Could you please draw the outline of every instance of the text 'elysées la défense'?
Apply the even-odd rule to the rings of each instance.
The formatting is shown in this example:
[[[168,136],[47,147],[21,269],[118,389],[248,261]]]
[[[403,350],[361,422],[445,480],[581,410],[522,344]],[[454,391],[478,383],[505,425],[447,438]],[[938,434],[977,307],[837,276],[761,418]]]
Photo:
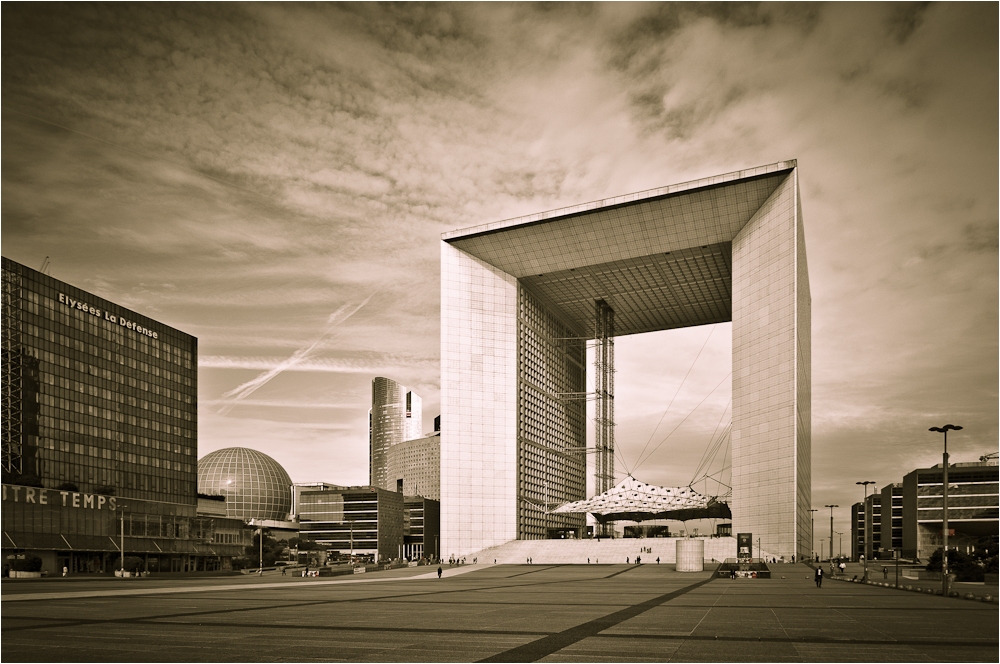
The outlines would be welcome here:
[[[155,339],[158,338],[158,333],[148,329],[134,322],[99,309],[60,293],[59,298],[60,303],[64,303],[70,307],[89,313],[95,316],[102,317],[108,321],[138,332]]]

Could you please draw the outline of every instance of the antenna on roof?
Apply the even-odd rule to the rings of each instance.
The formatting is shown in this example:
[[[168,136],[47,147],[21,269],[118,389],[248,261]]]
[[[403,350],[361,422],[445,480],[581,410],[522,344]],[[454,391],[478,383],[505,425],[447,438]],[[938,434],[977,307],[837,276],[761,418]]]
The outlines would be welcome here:
[[[51,263],[49,259],[49,256],[46,256],[41,267],[40,266],[39,272],[43,273],[44,274],[49,267]]]

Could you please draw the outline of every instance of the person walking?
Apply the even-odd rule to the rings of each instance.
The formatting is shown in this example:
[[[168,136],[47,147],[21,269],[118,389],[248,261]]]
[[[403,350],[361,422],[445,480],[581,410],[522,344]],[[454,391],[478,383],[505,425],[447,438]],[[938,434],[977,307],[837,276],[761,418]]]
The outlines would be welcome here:
[[[658,556],[656,560],[657,564],[660,564],[660,559]]]
[[[888,568],[884,566],[883,567],[883,576],[887,581],[888,575]]]
[[[822,567],[817,566],[815,570],[815,575],[814,577],[817,588],[821,588],[822,584],[823,576],[823,572]]]
[[[443,577],[442,576],[443,571],[441,566],[440,565],[437,569],[437,575],[439,579]]]
[[[629,564],[629,557],[627,557],[626,560],[626,564]]]

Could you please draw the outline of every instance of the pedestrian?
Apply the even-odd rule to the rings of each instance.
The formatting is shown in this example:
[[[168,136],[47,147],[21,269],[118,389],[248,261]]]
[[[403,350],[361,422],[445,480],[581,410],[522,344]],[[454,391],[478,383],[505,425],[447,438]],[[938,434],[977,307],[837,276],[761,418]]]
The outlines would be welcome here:
[[[284,576],[286,576],[286,569],[283,565],[281,572],[281,575]]]
[[[627,557],[626,560],[626,564],[629,564],[629,557]]]
[[[884,579],[887,579],[888,577],[888,568],[884,566],[883,567],[883,573]]]
[[[821,567],[817,566],[815,570],[815,582],[817,588],[821,588],[823,577],[823,572]]]
[[[661,558],[657,557],[656,562],[658,564],[660,564],[660,559]]]
[[[590,563],[590,559],[588,556],[587,561],[588,566]]]
[[[439,567],[437,569],[437,575],[439,579],[443,576],[442,575],[443,571],[441,566],[439,564]]]
[[[635,564],[639,565],[640,563],[641,565],[641,557],[637,555]]]
[[[842,559],[839,566],[841,575],[844,575],[846,572],[846,564]]]

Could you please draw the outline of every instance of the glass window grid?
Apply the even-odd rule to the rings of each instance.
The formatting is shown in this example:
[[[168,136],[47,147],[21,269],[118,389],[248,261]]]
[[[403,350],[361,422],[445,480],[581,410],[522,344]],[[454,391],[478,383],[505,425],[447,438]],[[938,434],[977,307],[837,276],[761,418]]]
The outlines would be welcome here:
[[[154,500],[193,502],[196,484],[195,452],[197,443],[197,339],[48,276],[4,259],[4,269],[16,270],[21,278],[21,343],[25,352],[39,359],[39,433],[37,445],[38,474],[46,487],[52,488],[64,482],[73,482],[85,493],[104,485],[113,486],[118,496]],[[158,340],[58,301],[59,293],[158,332]]]

